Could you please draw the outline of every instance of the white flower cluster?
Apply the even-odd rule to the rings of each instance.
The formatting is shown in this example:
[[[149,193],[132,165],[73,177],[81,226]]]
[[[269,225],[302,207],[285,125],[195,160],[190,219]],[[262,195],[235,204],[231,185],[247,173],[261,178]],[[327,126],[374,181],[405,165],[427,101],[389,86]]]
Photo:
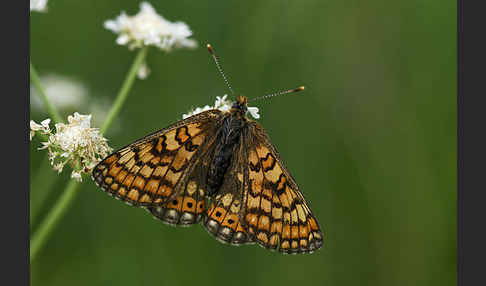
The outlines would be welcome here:
[[[47,0],[30,0],[30,11],[32,11],[45,12],[47,9]]]
[[[91,119],[91,115],[81,115],[75,111],[74,116],[68,116],[68,124],[60,123],[55,124],[56,132],[52,132],[49,126],[51,119],[47,119],[38,124],[32,120],[30,122],[30,138],[32,139],[36,132],[43,134],[48,136],[48,141],[40,143],[43,145],[38,150],[46,149],[48,150],[50,162],[54,169],[61,173],[65,165],[69,163],[73,170],[70,178],[82,181],[81,173],[89,173],[96,164],[112,152],[112,148],[108,147],[107,141],[99,132],[98,128],[91,128],[90,123]]]
[[[140,9],[139,13],[133,16],[129,16],[123,11],[115,20],[108,20],[104,22],[104,27],[119,35],[116,42],[121,45],[128,45],[129,49],[139,48],[143,46],[148,46],[152,45],[168,52],[175,48],[193,48],[197,47],[197,41],[188,38],[193,34],[190,28],[183,22],[170,22],[157,13],[150,3],[142,2],[140,5]]]
[[[219,97],[218,95],[214,106],[211,106],[207,105],[203,107],[198,107],[189,111],[187,114],[183,114],[183,119],[185,119],[189,117],[202,112],[205,111],[213,109],[218,109],[222,111],[229,111],[234,103],[229,100],[227,100],[227,95],[222,96],[224,97]],[[252,116],[253,118],[258,119],[260,118],[259,113],[258,115],[259,109],[256,107],[248,107],[248,111]]]

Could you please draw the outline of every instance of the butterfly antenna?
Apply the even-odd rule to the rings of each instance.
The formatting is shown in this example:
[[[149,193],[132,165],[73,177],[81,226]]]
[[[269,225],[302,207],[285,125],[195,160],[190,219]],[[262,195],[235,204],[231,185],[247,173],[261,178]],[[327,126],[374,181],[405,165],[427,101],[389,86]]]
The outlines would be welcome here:
[[[214,51],[214,50],[210,44],[207,44],[207,48],[213,59],[218,69],[218,70],[222,76],[227,86],[231,92],[231,94],[234,94],[234,92],[227,78],[224,73],[217,57]]]
[[[293,89],[282,91],[277,92],[272,94],[270,94],[255,98],[253,98],[247,101],[254,101],[268,98],[276,96],[284,95],[286,94],[299,92],[304,90],[305,88],[304,86],[300,86],[300,87]]]

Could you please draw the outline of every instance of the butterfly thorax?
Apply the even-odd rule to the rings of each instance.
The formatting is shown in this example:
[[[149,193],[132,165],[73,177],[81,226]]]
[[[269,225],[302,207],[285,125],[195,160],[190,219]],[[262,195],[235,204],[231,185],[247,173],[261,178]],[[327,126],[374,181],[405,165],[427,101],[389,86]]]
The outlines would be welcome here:
[[[215,152],[208,171],[207,182],[209,189],[209,193],[213,194],[217,192],[223,183],[224,176],[231,162],[233,151],[240,139],[240,135],[248,122],[246,115],[247,109],[247,102],[246,97],[239,96],[227,116],[223,119],[222,128],[221,128],[217,138]]]

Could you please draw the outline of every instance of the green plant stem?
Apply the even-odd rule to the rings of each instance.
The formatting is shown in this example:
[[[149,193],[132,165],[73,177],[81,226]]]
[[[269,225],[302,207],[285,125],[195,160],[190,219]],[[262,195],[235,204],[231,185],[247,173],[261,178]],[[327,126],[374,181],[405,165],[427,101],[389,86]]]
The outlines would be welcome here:
[[[43,246],[47,239],[49,235],[52,231],[71,204],[78,193],[77,190],[80,185],[77,181],[71,180],[68,184],[64,192],[39,226],[32,239],[30,245],[30,262],[32,263],[35,259],[39,251]]]
[[[55,123],[59,123],[64,121],[55,107],[50,101],[46,95],[41,83],[40,79],[31,61],[30,63],[30,79],[32,83],[33,83],[41,98],[47,110],[47,111],[52,118]]]
[[[101,133],[104,134],[111,125],[114,119],[120,111],[128,95],[131,88],[136,77],[137,72],[140,66],[143,62],[147,54],[148,47],[141,48],[136,57],[121,87],[113,105],[110,110],[103,125],[101,129]]]
[[[77,181],[71,180],[62,195],[56,202],[45,218],[41,223],[32,237],[30,246],[31,250],[30,261],[32,263],[43,246],[51,233],[73,201],[78,192],[77,190],[80,184]],[[101,130],[102,133],[105,133],[111,125],[111,124],[120,111],[127,97],[136,77],[136,74],[140,66],[143,62],[146,56],[148,48],[144,46],[138,53],[125,79],[112,107],[109,112]]]
[[[40,206],[44,200],[49,194],[45,191],[51,189],[57,178],[58,177],[52,176],[52,170],[47,167],[49,163],[48,155],[46,154],[39,168],[39,170],[34,180],[32,180],[30,191],[35,186],[37,190],[37,194],[41,195],[40,200],[37,201],[36,207],[31,207],[31,218],[30,222],[31,226],[35,223],[38,213]],[[43,87],[39,76],[32,62],[30,62],[30,79],[38,93],[43,103],[46,108],[49,115],[55,123],[64,122],[60,114],[52,103],[46,95],[45,91]],[[48,141],[48,136],[38,132],[35,136],[41,138],[42,141]],[[48,180],[44,180],[47,176]]]
[[[31,231],[33,226],[37,223],[40,212],[45,201],[49,196],[49,195],[52,190],[54,185],[58,179],[57,173],[52,170],[52,167],[50,167],[48,154],[46,154],[37,170],[33,180],[31,180],[30,189],[31,190],[35,189],[35,192],[30,192],[30,223]]]

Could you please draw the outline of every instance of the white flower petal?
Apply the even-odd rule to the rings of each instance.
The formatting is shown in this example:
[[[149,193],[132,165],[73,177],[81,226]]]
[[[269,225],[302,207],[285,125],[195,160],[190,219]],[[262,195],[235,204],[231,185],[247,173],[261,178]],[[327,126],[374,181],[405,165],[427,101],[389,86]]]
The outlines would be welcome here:
[[[80,172],[72,171],[71,178],[74,179],[79,182],[82,182],[82,177]]]
[[[183,48],[194,49],[198,47],[198,42],[193,39],[180,39],[174,43],[177,48]]]
[[[30,129],[34,131],[38,131],[42,129],[44,127],[40,124],[38,124],[33,120],[31,120],[30,123]]]
[[[51,144],[48,142],[41,142],[41,144],[42,146],[37,149],[40,150],[47,149]]]
[[[248,107],[248,111],[251,115],[253,118],[258,119],[260,118],[260,115],[258,114],[259,110],[257,107]]]
[[[118,22],[115,20],[106,20],[103,25],[105,29],[111,30],[115,32],[118,32],[119,30]]]
[[[185,119],[189,117],[208,110],[213,109],[213,107],[207,105],[202,108],[198,107],[196,109],[190,110],[187,114],[183,114],[183,119]]]
[[[51,119],[49,118],[46,119],[41,122],[41,125],[45,128],[49,128],[49,126]]]
[[[227,99],[226,101],[227,95],[226,93],[223,97],[219,97],[219,96],[216,97],[215,106],[217,108],[226,104],[227,104]]]
[[[116,43],[119,45],[123,45],[127,44],[130,40],[130,37],[129,36],[125,34],[121,34],[118,38],[117,36]]]

